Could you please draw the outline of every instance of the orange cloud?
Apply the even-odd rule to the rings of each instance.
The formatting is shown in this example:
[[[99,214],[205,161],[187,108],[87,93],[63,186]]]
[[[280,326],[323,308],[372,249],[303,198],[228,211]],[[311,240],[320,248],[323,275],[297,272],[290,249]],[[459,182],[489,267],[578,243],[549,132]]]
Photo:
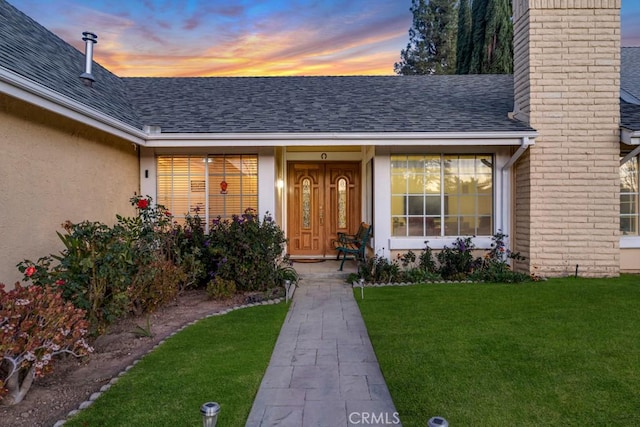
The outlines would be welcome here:
[[[292,13],[291,4],[272,3],[273,10],[265,10],[265,3],[242,6],[221,5],[215,2],[198,4],[188,1],[177,6],[148,0],[131,8],[124,3],[118,5],[121,10],[110,13],[98,11],[87,5],[75,5],[75,0],[52,0],[42,6],[48,8],[64,3],[67,13],[56,15],[52,28],[57,34],[80,50],[84,50],[80,32],[90,30],[98,34],[98,43],[94,49],[95,60],[118,76],[235,76],[340,75],[393,74],[393,63],[398,60],[400,50],[405,46],[410,18],[407,5],[402,7],[403,13],[387,13],[399,7],[372,3],[365,8],[345,5],[331,2],[314,3]],[[43,16],[53,19],[53,11]],[[33,0],[18,0],[28,3]]]

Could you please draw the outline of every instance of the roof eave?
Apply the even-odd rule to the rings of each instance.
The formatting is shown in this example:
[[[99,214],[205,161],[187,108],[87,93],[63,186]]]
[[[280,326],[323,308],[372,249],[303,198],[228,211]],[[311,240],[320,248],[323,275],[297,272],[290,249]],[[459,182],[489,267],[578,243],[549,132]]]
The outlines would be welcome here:
[[[332,132],[278,133],[153,133],[147,135],[146,147],[169,147],[173,148],[225,146],[232,144],[236,146],[315,146],[319,145],[328,146],[368,146],[401,145],[466,146],[476,146],[480,145],[503,146],[521,145],[525,138],[530,140],[531,145],[538,134],[533,131],[510,131],[506,132]]]
[[[623,127],[621,127],[621,131],[620,138],[622,143],[629,145],[640,145],[640,130],[636,130],[630,129]]]
[[[142,130],[123,122],[62,94],[22,76],[3,67],[0,67],[0,92],[61,115],[139,145],[145,145],[146,135]]]
[[[628,145],[635,145],[636,147],[630,152],[625,155],[620,161],[621,166],[633,158],[640,154],[640,131],[628,129],[623,127],[621,130],[621,142],[622,142]]]

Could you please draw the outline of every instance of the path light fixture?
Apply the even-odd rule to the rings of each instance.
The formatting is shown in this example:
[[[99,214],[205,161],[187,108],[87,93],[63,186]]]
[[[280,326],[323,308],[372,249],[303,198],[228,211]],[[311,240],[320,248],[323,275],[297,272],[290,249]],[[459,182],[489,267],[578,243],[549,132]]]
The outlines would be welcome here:
[[[285,302],[288,302],[291,298],[291,280],[284,280],[285,294]]]
[[[215,402],[207,402],[201,406],[200,411],[202,415],[203,423],[203,427],[215,427],[217,422],[218,415],[220,410],[220,405]]]
[[[448,422],[444,418],[438,416],[430,418],[428,421],[427,427],[447,427],[449,426]]]
[[[357,281],[352,282],[352,288],[359,287],[361,288],[361,299],[364,299],[364,289],[365,279],[363,278],[358,278],[360,279],[356,282]]]

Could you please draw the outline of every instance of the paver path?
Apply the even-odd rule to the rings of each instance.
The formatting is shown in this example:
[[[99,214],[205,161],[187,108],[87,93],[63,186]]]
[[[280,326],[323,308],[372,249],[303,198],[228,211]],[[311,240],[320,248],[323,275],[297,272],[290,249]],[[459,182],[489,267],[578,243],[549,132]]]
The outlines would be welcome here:
[[[362,318],[351,289],[341,278],[303,280],[295,293],[293,302],[279,336],[268,368],[263,379],[247,422],[246,427],[304,427],[379,426],[400,425],[396,411],[378,364]]]

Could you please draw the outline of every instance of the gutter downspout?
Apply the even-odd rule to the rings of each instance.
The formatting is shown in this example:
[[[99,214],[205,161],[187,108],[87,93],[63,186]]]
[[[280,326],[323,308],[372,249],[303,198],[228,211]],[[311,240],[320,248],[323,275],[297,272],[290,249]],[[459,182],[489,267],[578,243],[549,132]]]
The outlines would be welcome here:
[[[510,188],[510,180],[508,180],[510,171],[515,162],[524,154],[528,147],[535,144],[535,140],[528,137],[523,137],[521,145],[501,169],[502,175],[501,187],[502,207],[501,225],[500,229],[502,233],[506,234],[505,245],[507,248],[511,248],[510,230],[511,212],[510,208],[511,198],[506,195],[511,193]],[[505,214],[509,211],[509,215]]]
[[[636,148],[629,153],[623,158],[620,161],[620,166],[622,166],[623,165],[634,157],[636,157],[639,153],[640,155],[640,146],[639,144]]]
[[[504,172],[509,169],[510,169],[513,164],[517,161],[530,145],[534,145],[536,143],[528,137],[524,137],[520,146],[505,165],[503,166],[502,171]]]

